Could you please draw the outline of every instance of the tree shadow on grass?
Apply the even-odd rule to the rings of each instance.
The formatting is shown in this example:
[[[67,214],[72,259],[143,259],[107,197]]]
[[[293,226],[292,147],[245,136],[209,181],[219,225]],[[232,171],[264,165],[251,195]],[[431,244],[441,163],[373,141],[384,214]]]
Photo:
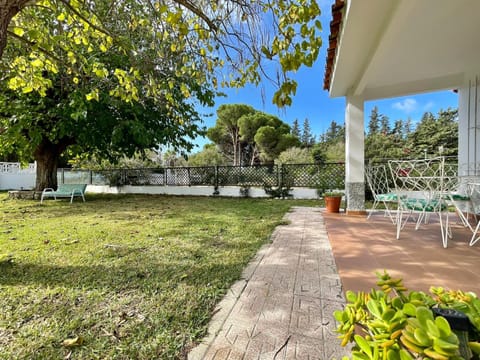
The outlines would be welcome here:
[[[139,291],[150,292],[167,287],[171,289],[182,284],[199,287],[214,283],[218,283],[218,279],[229,282],[229,279],[223,278],[222,274],[231,277],[230,281],[235,279],[235,273],[239,275],[243,266],[239,263],[219,264],[220,263],[208,264],[201,263],[193,264],[153,264],[144,263],[140,266],[128,265],[112,266],[94,265],[78,266],[68,265],[62,266],[47,264],[24,263],[13,260],[0,262],[0,285],[9,286],[38,286],[53,287],[57,286],[82,289],[113,290],[138,289]]]

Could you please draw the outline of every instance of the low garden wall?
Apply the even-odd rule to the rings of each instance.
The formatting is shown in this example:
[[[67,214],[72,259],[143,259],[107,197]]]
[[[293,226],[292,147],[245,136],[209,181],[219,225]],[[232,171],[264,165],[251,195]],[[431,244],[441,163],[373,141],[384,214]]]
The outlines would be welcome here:
[[[317,188],[331,191],[344,189],[344,173],[345,169],[343,163],[326,163],[324,164],[298,164],[276,165],[241,166],[176,167],[132,169],[86,170],[58,169],[58,184],[76,183],[87,184],[87,193],[108,193],[125,194],[129,193],[144,194],[188,195],[199,196],[252,197],[271,197],[264,189],[289,188],[289,197],[297,199],[318,199]],[[35,185],[35,163],[24,169],[18,163],[0,163],[0,190],[26,190],[33,189]]]

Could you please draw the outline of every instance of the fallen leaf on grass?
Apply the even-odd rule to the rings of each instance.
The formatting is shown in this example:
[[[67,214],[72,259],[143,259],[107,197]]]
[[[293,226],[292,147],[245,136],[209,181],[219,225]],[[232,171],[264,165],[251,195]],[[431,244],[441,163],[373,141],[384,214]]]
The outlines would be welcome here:
[[[63,340],[63,346],[67,347],[71,347],[80,346],[83,344],[84,340],[82,336],[78,336],[76,337]]]
[[[0,254],[0,264],[5,263],[13,263],[14,259],[12,254]]]
[[[75,240],[67,241],[66,240],[65,245],[71,245],[77,243],[79,243],[79,240],[77,239],[73,239]]]

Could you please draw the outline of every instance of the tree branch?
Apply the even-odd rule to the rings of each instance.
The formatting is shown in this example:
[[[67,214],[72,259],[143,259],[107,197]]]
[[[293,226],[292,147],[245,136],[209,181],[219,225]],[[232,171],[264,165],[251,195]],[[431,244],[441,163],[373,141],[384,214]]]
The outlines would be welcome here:
[[[202,19],[209,26],[212,31],[217,32],[218,30],[218,26],[202,11],[189,1],[187,0],[174,0],[176,3],[186,8]]]
[[[111,36],[111,34],[105,29],[101,28],[94,24],[87,18],[83,15],[76,9],[71,6],[68,0],[58,0],[62,3],[71,11],[82,20],[84,21],[94,29],[100,32],[109,36]]]
[[[8,35],[14,38],[23,42],[29,46],[31,47],[36,46],[38,50],[46,55],[50,58],[51,58],[60,63],[62,62],[62,60],[51,52],[39,46],[34,42],[26,39],[8,30],[7,31]]]

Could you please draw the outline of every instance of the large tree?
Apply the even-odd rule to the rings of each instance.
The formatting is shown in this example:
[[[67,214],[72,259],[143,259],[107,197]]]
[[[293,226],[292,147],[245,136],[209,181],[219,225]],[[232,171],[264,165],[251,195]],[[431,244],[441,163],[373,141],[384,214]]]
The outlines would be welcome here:
[[[242,137],[240,131],[240,126],[239,121],[244,116],[253,114],[257,111],[253,107],[243,104],[223,104],[217,110],[217,117],[215,126],[207,130],[207,135],[219,148],[222,153],[228,158],[230,158],[233,165],[241,165],[242,161],[242,152],[244,147],[242,141]]]
[[[445,110],[440,110],[437,117],[433,114],[429,112],[424,113],[414,132],[410,133],[407,138],[407,145],[411,150],[411,155],[419,157],[429,154],[456,155],[458,152],[458,113],[457,109],[449,109]]]
[[[94,74],[73,59],[47,72],[43,71],[37,87],[25,87],[22,78],[27,73],[14,65],[33,57],[38,66],[49,59],[46,57],[34,57],[35,52],[29,44],[19,49],[9,45],[5,50],[2,63],[8,72],[18,76],[11,77],[8,85],[11,89],[3,89],[0,104],[0,119],[2,123],[1,144],[2,151],[21,153],[23,161],[32,156],[37,162],[36,188],[56,187],[56,168],[60,155],[66,151],[115,160],[124,155],[129,156],[165,144],[188,150],[191,145],[188,140],[201,132],[199,125],[200,119],[195,109],[195,102],[211,106],[214,92],[209,84],[196,81],[185,68],[200,60],[197,49],[192,46],[181,51],[172,48],[173,41],[158,37],[153,33],[145,33],[141,27],[131,26],[135,19],[126,9],[111,10],[99,7],[99,12],[113,14],[110,26],[119,36],[123,34],[136,56],[115,46],[102,48],[96,51],[88,39],[78,38],[77,57],[87,57]],[[61,31],[56,31],[59,48],[51,50],[60,58],[68,59],[74,55],[64,51],[61,45],[69,26],[68,19],[60,15],[58,19],[50,24],[51,28],[60,27]],[[44,9],[32,8],[31,16],[41,16]],[[14,67],[4,63],[9,59]]]
[[[210,140],[214,142],[225,156],[230,159],[233,165],[253,164],[263,162],[271,162],[283,151],[289,147],[299,145],[299,139],[295,136],[291,134],[290,126],[279,119],[278,117],[256,110],[250,106],[243,104],[226,104],[220,106],[216,113],[218,115],[215,126],[207,130],[207,134]]]
[[[182,125],[199,118],[193,107],[196,102],[211,105],[217,86],[238,87],[248,82],[259,84],[266,78],[276,80],[279,87],[272,100],[279,106],[289,105],[297,84],[288,76],[302,65],[311,66],[317,57],[321,42],[319,33],[319,8],[315,0],[295,1],[248,1],[244,0],[214,1],[165,0],[156,2],[127,0],[86,2],[58,0],[19,1],[3,0],[0,4],[0,54],[2,58],[2,82],[8,82],[8,87],[20,95],[5,94],[7,101],[22,99],[22,94],[38,94],[47,101],[59,97],[70,100],[61,115],[63,125],[50,132],[44,124],[59,116],[44,115],[49,121],[30,122],[32,126],[42,126],[37,133],[48,134],[47,146],[40,146],[43,140],[36,136],[38,148],[33,151],[41,166],[37,188],[55,185],[52,163],[62,151],[75,144],[88,151],[90,147],[79,141],[85,128],[75,126],[84,118],[91,118],[93,110],[103,109],[102,114],[130,126],[126,117],[154,108],[153,114],[161,111],[161,128],[168,128],[169,139],[182,136]],[[265,72],[264,59],[278,61],[278,75]],[[144,138],[133,147],[135,151],[150,145]],[[125,132],[136,132],[139,141],[143,124]],[[115,153],[130,153],[131,147],[117,147]],[[6,137],[26,133],[16,131],[2,131]],[[124,132],[118,130],[111,133],[117,140]],[[111,155],[111,147],[95,149]],[[186,135],[195,135],[198,129],[190,127]],[[77,131],[74,139],[63,130]],[[52,137],[52,133],[60,135],[62,140]],[[42,112],[37,112],[37,117],[43,117]],[[84,100],[101,103],[89,104]],[[10,112],[7,105],[4,115]],[[117,99],[127,104],[118,104]],[[83,90],[78,92],[75,85]]]
[[[270,126],[276,129],[281,128],[281,134],[286,134],[290,135],[290,127],[275,116],[257,110],[255,113],[243,116],[239,120],[239,128],[244,148],[244,159],[251,165],[262,162],[261,146],[256,142],[256,136],[260,129],[266,126]],[[299,138],[292,133],[292,137]]]
[[[312,147],[315,143],[315,137],[312,133],[310,125],[309,120],[308,118],[305,118],[303,123],[303,127],[302,134],[300,139],[303,147],[307,147],[308,148]]]
[[[185,68],[197,81],[221,83],[226,86],[242,86],[248,81],[259,85],[266,77],[277,82],[279,89],[272,100],[282,107],[290,104],[297,85],[290,75],[302,66],[312,66],[318,56],[321,43],[319,15],[321,10],[315,0],[280,0],[276,1],[262,0],[253,1],[247,0],[161,0],[157,1],[145,0],[136,1],[128,0],[81,2],[77,0],[0,0],[0,56],[3,52],[8,41],[32,46],[32,58],[22,64],[32,77],[19,75],[17,88],[43,91],[49,84],[42,80],[42,71],[54,71],[66,61],[55,54],[55,48],[60,47],[69,55],[68,60],[82,66],[86,70],[95,73],[89,58],[78,53],[78,46],[87,43],[93,49],[105,50],[110,47],[117,47],[122,51],[135,55],[137,49],[130,46],[128,34],[118,34],[115,30],[115,23],[127,20],[131,29],[142,29],[143,34],[152,33],[159,39],[174,40],[173,48],[180,51],[191,46],[198,48],[203,60]],[[279,66],[277,74],[268,73],[263,65],[265,59],[276,61]],[[129,19],[116,16],[123,12],[129,14]],[[228,71],[221,73],[214,71],[225,66]],[[151,89],[159,89],[152,80]],[[36,65],[32,66],[31,61],[38,59]],[[131,84],[128,78],[124,82]]]
[[[254,139],[255,143],[257,144],[260,151],[260,158],[263,163],[271,163],[285,150],[292,147],[298,147],[300,143],[299,139],[294,136],[291,132],[289,125],[276,118],[275,120],[271,121],[266,125],[259,128],[256,133]]]

